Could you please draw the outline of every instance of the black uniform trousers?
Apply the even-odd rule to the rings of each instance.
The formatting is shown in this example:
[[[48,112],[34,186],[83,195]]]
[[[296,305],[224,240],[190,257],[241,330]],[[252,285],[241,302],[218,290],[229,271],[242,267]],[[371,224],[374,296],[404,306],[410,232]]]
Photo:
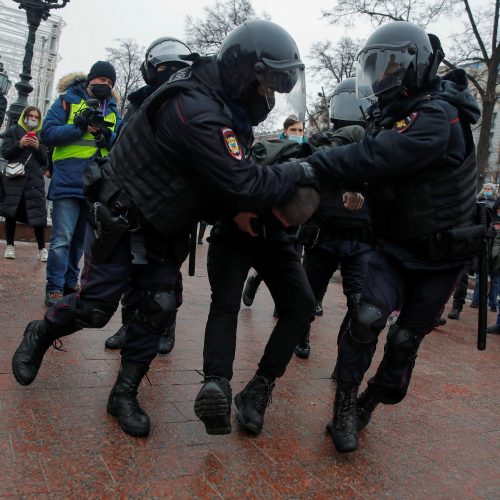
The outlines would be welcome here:
[[[315,300],[295,245],[286,241],[272,241],[258,237],[231,238],[231,234],[210,236],[207,260],[208,275],[212,292],[210,310],[205,332],[204,351],[204,372],[206,376],[215,375],[231,379],[233,374],[233,364],[235,355],[237,322],[243,287],[251,266],[261,275],[273,298],[280,315],[265,348],[257,373],[271,380],[283,375],[292,356],[295,348],[309,322],[314,309]]]
[[[373,250],[372,246],[366,243],[353,240],[332,239],[330,240],[320,240],[314,247],[305,249],[303,264],[310,284],[317,301],[321,303],[327,290],[328,284],[335,271],[340,267],[342,278],[343,293],[347,297],[353,294],[361,293],[363,287],[366,265]]]
[[[463,266],[450,269],[408,269],[388,255],[375,251],[368,263],[363,290],[360,302],[376,305],[383,311],[383,316],[371,327],[379,333],[383,329],[389,314],[403,304],[396,325],[417,335],[423,337],[432,330],[440,316],[444,306],[448,300],[456,283]],[[384,355],[375,376],[369,380],[368,384],[381,402],[388,404],[394,404],[402,400],[407,392],[415,362],[415,357],[410,357],[406,363],[395,363],[390,356]],[[354,341],[351,332],[343,336],[339,347],[338,370],[338,380],[347,383],[360,384],[371,363],[378,340],[364,344]]]
[[[88,226],[84,247],[85,262],[81,278],[81,291],[67,296],[46,311],[45,318],[49,330],[60,337],[69,335],[89,325],[89,320],[96,309],[105,312],[106,317],[105,324],[116,310],[123,292],[129,287],[141,292],[176,289],[181,278],[180,265],[174,258],[162,265],[158,264],[133,265],[128,234],[124,235],[107,261],[101,263],[91,254],[95,238],[92,228]],[[123,360],[149,364],[156,356],[160,337],[165,328],[153,328],[148,322],[141,319],[144,313],[134,315],[129,324],[126,341],[121,353]]]

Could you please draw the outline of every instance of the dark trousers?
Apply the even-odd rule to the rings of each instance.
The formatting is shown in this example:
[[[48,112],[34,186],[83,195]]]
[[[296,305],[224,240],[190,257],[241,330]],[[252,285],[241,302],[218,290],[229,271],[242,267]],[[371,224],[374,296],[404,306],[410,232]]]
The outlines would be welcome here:
[[[378,335],[384,327],[389,314],[403,304],[396,325],[409,331],[422,338],[432,330],[452,292],[462,268],[442,270],[409,270],[377,250],[368,262],[364,285],[360,302],[374,305],[382,310],[384,316],[371,325]],[[415,362],[415,358],[410,358],[406,364],[392,362],[385,354],[375,376],[367,383],[382,402],[388,404],[393,404],[402,400],[407,392]],[[353,341],[352,332],[342,337],[339,349],[338,370],[338,381],[360,384],[376,350],[377,340],[364,344]],[[354,320],[349,328],[356,328]]]
[[[101,328],[109,320],[118,306],[121,297],[127,287],[132,287],[140,294],[154,293],[155,291],[175,289],[181,279],[180,270],[180,263],[173,258],[165,264],[133,265],[128,235],[123,236],[110,258],[105,262],[99,262],[92,254],[92,247],[95,241],[93,230],[89,227],[86,233],[84,248],[85,261],[81,279],[81,292],[66,296],[54,306],[46,311],[45,318],[49,330],[60,337],[68,335],[91,325],[97,316],[105,319],[99,321]],[[154,328],[148,321],[143,319],[146,311],[142,310],[131,318],[127,332],[126,342],[121,352],[122,359],[133,362],[149,364],[156,356],[160,336],[165,328]]]
[[[468,288],[469,274],[471,270],[469,266],[467,266],[460,276],[453,294],[453,307],[458,308],[456,309],[462,310],[463,306],[465,303]]]
[[[309,323],[315,302],[295,245],[285,242],[269,242],[260,238],[238,240],[234,241],[226,237],[211,236],[208,253],[207,266],[212,293],[212,300],[205,332],[204,353],[204,375],[216,375],[231,379],[233,374],[233,364],[235,356],[237,321],[243,287],[250,268],[253,267],[262,277],[270,291],[279,312],[279,318],[266,345],[264,353],[259,363],[258,374],[272,380],[283,375],[292,356],[295,347]]]
[[[7,245],[14,245],[16,227],[17,223],[15,218],[5,217],[5,236]],[[34,226],[33,228],[39,250],[45,248],[45,243],[44,226]]]
[[[321,303],[327,290],[328,284],[335,271],[340,267],[344,295],[348,297],[353,294],[360,293],[363,287],[365,271],[367,262],[372,252],[372,246],[366,243],[350,240],[333,240],[329,241],[324,241],[313,247],[305,249],[304,262],[304,266],[308,279],[317,301]]]

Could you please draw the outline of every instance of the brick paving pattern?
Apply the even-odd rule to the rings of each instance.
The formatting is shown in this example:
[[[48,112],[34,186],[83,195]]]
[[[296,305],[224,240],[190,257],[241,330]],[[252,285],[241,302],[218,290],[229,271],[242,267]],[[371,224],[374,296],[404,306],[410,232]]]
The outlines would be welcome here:
[[[500,498],[500,336],[489,335],[486,352],[475,350],[476,311],[466,305],[460,321],[452,321],[431,333],[422,346],[408,397],[398,406],[378,408],[368,428],[362,433],[360,450],[350,455],[337,454],[323,427],[330,417],[335,383],[329,378],[335,360],[336,334],[346,309],[339,283],[331,284],[324,302],[325,314],[314,322],[311,335],[312,353],[309,360],[293,359],[284,377],[278,381],[261,436],[252,438],[242,432],[233,416],[233,434],[226,436],[208,436],[194,414],[193,403],[201,383],[203,334],[210,296],[205,267],[206,244],[199,247],[196,278],[185,276],[184,303],[178,315],[176,347],[170,355],[157,357],[140,391],[139,399],[152,419],[152,432],[148,439],[132,438],[123,433],[104,408],[119,365],[119,353],[105,350],[104,339],[119,327],[119,314],[102,330],[86,330],[63,340],[66,353],[50,349],[36,381],[29,387],[18,386],[11,373],[11,358],[28,320],[42,317],[45,276],[45,265],[37,261],[35,244],[16,244],[17,260],[3,260],[4,244],[0,244],[0,496],[74,498],[102,497],[223,498],[392,498],[405,499]],[[252,308],[241,307],[233,391],[238,392],[252,376],[273,324],[273,304],[267,289],[262,286]],[[380,361],[381,341],[375,360]],[[490,313],[489,325],[496,316]]]

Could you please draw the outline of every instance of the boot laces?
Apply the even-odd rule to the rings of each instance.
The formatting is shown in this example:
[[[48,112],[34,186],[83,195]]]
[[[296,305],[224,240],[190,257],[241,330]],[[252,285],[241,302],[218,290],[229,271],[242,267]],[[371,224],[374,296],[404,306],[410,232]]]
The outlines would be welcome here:
[[[248,392],[248,396],[255,401],[255,405],[258,411],[262,413],[265,412],[266,407],[272,403],[272,391],[274,388],[275,384],[266,384],[259,385],[254,385],[249,388]]]
[[[53,339],[52,345],[56,351],[57,350],[63,352],[67,352],[63,347],[63,342],[59,339],[55,339],[54,341]]]

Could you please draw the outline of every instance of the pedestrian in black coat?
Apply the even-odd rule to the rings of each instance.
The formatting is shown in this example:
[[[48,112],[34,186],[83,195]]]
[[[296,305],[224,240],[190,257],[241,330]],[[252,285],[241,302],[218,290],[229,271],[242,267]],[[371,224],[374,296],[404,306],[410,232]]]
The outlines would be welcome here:
[[[44,229],[47,224],[47,218],[44,173],[47,167],[47,150],[40,142],[38,138],[38,131],[41,127],[42,121],[40,110],[33,106],[27,106],[23,111],[17,125],[13,126],[6,131],[2,148],[2,156],[9,162],[23,162],[25,166],[25,174],[21,176],[11,177],[2,176],[2,197],[0,207],[0,214],[5,217],[5,229],[7,244],[4,258],[15,259],[14,239],[17,222],[23,222],[34,228],[39,250],[39,259],[44,263],[47,259],[47,252],[45,248]]]

